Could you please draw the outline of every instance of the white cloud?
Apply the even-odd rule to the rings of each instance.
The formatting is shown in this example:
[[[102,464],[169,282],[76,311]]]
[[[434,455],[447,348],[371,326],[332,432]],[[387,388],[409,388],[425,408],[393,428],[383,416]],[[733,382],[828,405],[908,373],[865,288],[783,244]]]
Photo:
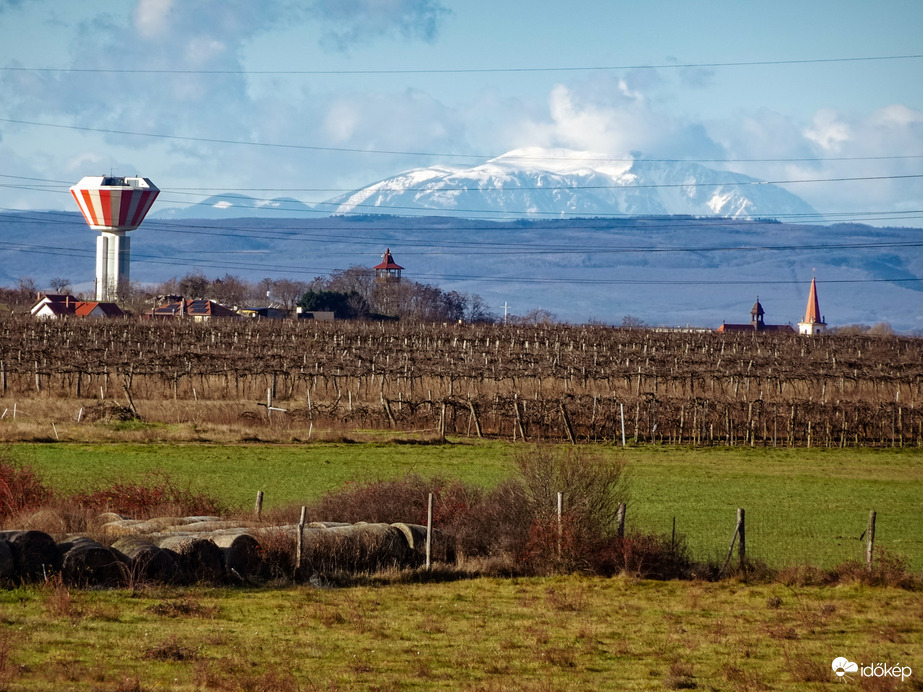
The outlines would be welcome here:
[[[828,109],[824,109],[817,112],[814,117],[812,126],[804,130],[804,136],[817,144],[823,149],[829,152],[836,152],[840,150],[841,146],[851,138],[851,133],[849,125],[842,121],[834,111]]]
[[[312,14],[327,26],[322,40],[324,47],[345,52],[355,44],[387,37],[395,37],[407,40],[433,41],[438,34],[442,20],[451,13],[439,0],[315,0],[311,8]]]
[[[134,12],[134,24],[140,35],[147,40],[162,34],[167,30],[169,23],[169,17],[173,7],[173,0],[139,0]]]

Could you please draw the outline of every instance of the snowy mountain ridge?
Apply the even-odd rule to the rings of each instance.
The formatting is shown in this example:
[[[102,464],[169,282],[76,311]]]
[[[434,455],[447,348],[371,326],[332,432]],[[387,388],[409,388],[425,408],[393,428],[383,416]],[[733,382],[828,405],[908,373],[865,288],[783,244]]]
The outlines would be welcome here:
[[[472,167],[441,165],[409,170],[333,199],[322,205],[336,214],[365,213],[373,212],[447,214],[458,216],[489,214],[512,218],[525,216],[560,217],[579,215],[692,215],[748,219],[763,216],[816,215],[814,209],[800,198],[782,188],[742,174],[712,169],[693,162],[655,160],[638,157],[615,160],[600,154],[561,149],[524,148],[515,150]]]

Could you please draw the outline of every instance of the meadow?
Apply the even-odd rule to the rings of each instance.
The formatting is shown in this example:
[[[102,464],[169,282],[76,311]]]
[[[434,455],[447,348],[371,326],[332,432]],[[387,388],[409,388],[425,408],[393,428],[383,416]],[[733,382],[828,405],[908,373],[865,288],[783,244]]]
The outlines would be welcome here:
[[[627,529],[671,535],[674,525],[695,559],[716,561],[725,555],[735,524],[737,507],[746,509],[748,555],[775,568],[807,563],[825,569],[844,561],[862,559],[866,542],[861,540],[870,510],[877,512],[876,547],[906,557],[914,571],[923,571],[923,517],[918,510],[923,491],[923,453],[916,449],[809,449],[729,447],[709,448],[657,445],[632,446],[592,445],[583,447],[607,459],[624,462],[629,485]],[[49,485],[64,492],[83,492],[120,480],[142,479],[146,474],[161,473],[225,501],[234,512],[251,512],[257,492],[264,491],[264,507],[296,520],[300,507],[345,484],[398,478],[409,473],[457,479],[489,488],[515,473],[515,454],[531,449],[528,444],[458,438],[441,443],[397,443],[393,442],[282,444],[181,444],[131,443],[75,444],[71,443],[13,444],[8,449],[19,459],[37,469]]]
[[[576,576],[517,579],[482,578],[422,584],[397,577],[341,590],[290,586],[273,589],[152,588],[132,592],[71,590],[59,583],[0,591],[0,690],[111,690],[121,692],[156,690],[251,690],[256,691],[445,689],[490,690],[823,690],[837,681],[830,662],[841,655],[864,666],[885,663],[910,669],[907,680],[853,676],[851,690],[919,689],[923,609],[918,593],[886,587],[806,587],[736,582],[662,582]]]

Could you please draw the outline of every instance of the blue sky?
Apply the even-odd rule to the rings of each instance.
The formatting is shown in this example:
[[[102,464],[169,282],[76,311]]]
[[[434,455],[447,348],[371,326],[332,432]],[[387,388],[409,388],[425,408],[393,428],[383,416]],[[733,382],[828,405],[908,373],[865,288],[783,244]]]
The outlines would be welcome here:
[[[474,163],[525,146],[572,148],[622,158],[634,151],[652,157],[696,160],[768,180],[814,181],[786,185],[823,213],[863,215],[875,211],[872,223],[923,226],[923,177],[923,153],[923,56],[923,37],[923,1],[779,0],[771,3],[713,0],[709,2],[588,0],[563,3],[426,0],[158,0],[122,1],[0,0],[0,209],[73,209],[66,185],[88,174],[144,174],[165,191],[159,204],[193,202],[215,192],[242,192],[258,197],[288,196],[314,203],[413,167],[444,163]]]

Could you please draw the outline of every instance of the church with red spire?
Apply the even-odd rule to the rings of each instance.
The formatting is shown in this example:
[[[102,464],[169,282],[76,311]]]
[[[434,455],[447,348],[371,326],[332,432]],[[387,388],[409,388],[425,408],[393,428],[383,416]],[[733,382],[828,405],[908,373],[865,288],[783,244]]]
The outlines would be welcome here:
[[[805,314],[802,321],[798,323],[798,333],[802,335],[807,335],[811,336],[823,333],[826,329],[826,323],[820,312],[816,286],[816,279],[812,277],[812,281],[806,308]]]

